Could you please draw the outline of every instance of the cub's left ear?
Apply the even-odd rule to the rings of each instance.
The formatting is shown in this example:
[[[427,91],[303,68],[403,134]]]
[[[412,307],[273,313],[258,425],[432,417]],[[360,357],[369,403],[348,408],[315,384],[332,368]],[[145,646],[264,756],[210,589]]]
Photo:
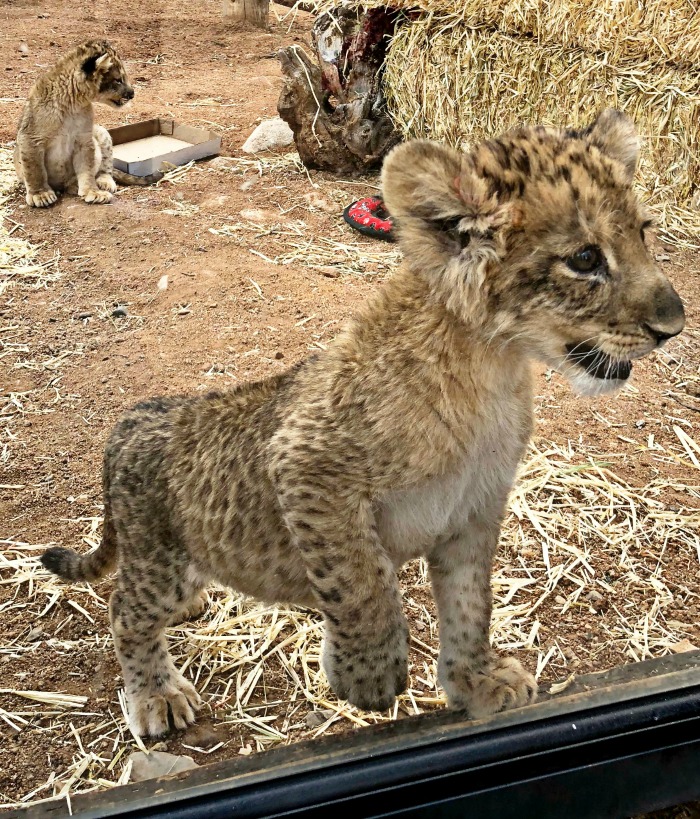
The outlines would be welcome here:
[[[624,114],[614,109],[604,109],[586,132],[586,140],[601,150],[605,155],[618,162],[624,167],[627,180],[632,182],[637,167],[640,149],[640,140],[632,120]]]
[[[105,72],[109,70],[113,64],[111,56],[107,53],[105,53],[100,56],[94,55],[85,60],[82,65],[83,72],[88,76],[90,76],[96,72]]]
[[[113,61],[111,55],[107,53],[105,53],[97,59],[95,64],[96,70],[104,72],[108,71],[113,65]]]

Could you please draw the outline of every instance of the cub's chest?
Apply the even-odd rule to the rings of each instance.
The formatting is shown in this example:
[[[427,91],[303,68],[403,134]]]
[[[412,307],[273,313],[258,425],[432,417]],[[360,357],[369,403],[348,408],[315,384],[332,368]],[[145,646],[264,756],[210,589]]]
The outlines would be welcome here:
[[[426,553],[441,536],[460,530],[468,523],[469,518],[500,503],[512,486],[517,468],[529,436],[527,430],[518,424],[505,424],[504,428],[498,427],[472,444],[462,460],[448,473],[430,478],[412,487],[388,492],[377,506],[377,523],[383,544],[397,564]]]

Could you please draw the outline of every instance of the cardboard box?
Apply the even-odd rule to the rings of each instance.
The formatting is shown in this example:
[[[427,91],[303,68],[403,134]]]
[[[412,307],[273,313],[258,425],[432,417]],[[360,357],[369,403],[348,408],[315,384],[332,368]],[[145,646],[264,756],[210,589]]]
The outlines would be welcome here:
[[[221,137],[207,130],[177,123],[170,120],[154,119],[146,121],[109,129],[114,147],[113,163],[115,168],[136,176],[145,176],[161,171],[161,163],[166,162],[172,165],[183,165],[193,160],[217,155],[220,151]]]

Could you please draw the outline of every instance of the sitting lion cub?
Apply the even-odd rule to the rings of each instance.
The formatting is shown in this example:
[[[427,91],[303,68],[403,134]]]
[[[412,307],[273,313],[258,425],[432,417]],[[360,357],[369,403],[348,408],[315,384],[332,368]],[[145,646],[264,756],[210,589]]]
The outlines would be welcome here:
[[[382,185],[387,207],[397,223],[404,263],[326,349],[284,373],[218,394],[154,398],[127,411],[110,435],[104,457],[104,524],[102,545],[88,556],[55,546],[42,555],[43,565],[67,580],[94,580],[119,567],[109,608],[115,647],[122,668],[134,732],[155,735],[192,723],[201,698],[175,666],[164,635],[168,623],[201,609],[203,588],[213,580],[265,601],[287,601],[319,609],[325,617],[324,669],[336,694],[362,708],[384,710],[407,687],[408,633],[396,569],[422,554],[428,561],[440,628],[439,679],[451,704],[478,718],[535,700],[536,682],[516,658],[502,655],[490,646],[491,570],[508,496],[533,426],[532,359],[557,369],[583,394],[609,393],[627,384],[634,362],[683,330],[685,313],[680,299],[645,245],[646,217],[632,188],[640,143],[629,119],[609,109],[584,131],[526,128],[483,143],[466,155],[433,142],[414,141],[395,148],[384,163]]]
[[[128,81],[123,63],[112,46],[103,40],[85,42],[67,54],[51,69],[39,77],[31,90],[20,121],[14,156],[16,172],[26,189],[26,201],[32,207],[46,207],[58,201],[56,191],[76,193],[88,203],[109,203],[117,188],[114,178],[123,184],[145,185],[155,181],[157,177],[138,177],[114,171],[112,161],[112,140],[106,129],[94,123],[92,102],[98,102],[118,108],[133,99],[134,92]]]

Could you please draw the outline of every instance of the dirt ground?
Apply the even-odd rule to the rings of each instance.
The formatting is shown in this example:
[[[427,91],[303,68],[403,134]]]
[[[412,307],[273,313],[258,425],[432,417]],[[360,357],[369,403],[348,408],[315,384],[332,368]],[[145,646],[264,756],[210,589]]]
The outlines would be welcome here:
[[[110,581],[69,593],[39,571],[33,558],[48,544],[93,546],[99,534],[101,446],[121,411],[145,396],[209,390],[278,372],[326,343],[398,260],[397,248],[352,236],[339,214],[356,196],[371,193],[378,180],[343,180],[301,169],[289,149],[257,160],[240,153],[241,146],[259,120],[274,116],[281,80],[275,51],[286,44],[306,42],[310,17],[274,5],[268,32],[222,22],[218,0],[193,4],[178,0],[108,2],[5,0],[0,11],[0,146],[11,143],[24,98],[39,71],[82,38],[107,36],[125,56],[137,96],[128,110],[99,109],[99,121],[108,126],[160,116],[216,130],[223,138],[222,159],[201,163],[155,188],[122,190],[110,206],[90,206],[66,197],[51,209],[28,211],[18,191],[10,200],[16,235],[40,245],[45,274],[38,287],[18,285],[0,290],[0,713],[0,803],[5,806],[124,781],[127,753],[136,747],[123,726],[119,670],[111,649],[105,609]],[[537,442],[563,475],[599,463],[617,477],[617,497],[629,496],[639,521],[655,521],[622,556],[612,540],[592,554],[578,541],[584,561],[550,583],[536,613],[528,578],[567,564],[564,552],[541,551],[537,527],[524,504],[511,516],[500,560],[504,621],[517,615],[522,632],[522,657],[543,682],[700,645],[699,448],[695,447],[700,399],[700,294],[697,250],[653,242],[656,255],[687,304],[687,330],[665,350],[635,365],[634,386],[613,399],[577,399],[559,377],[538,369]],[[302,695],[320,684],[317,657],[270,654],[255,679],[238,670],[237,687],[247,690],[245,714],[230,701],[225,663],[190,652],[188,631],[178,631],[175,646],[198,680],[209,673],[212,695],[199,728],[167,737],[158,748],[191,755],[200,764],[355,725],[379,719],[340,706],[330,692]],[[437,633],[428,589],[420,566],[410,566],[402,577],[414,629],[413,688],[423,696],[392,717],[440,705],[433,673]],[[560,535],[572,534],[607,490],[601,482],[571,489],[572,505],[557,511]],[[238,602],[215,590],[211,598],[228,629],[246,617]],[[293,639],[299,621],[288,615],[266,646]],[[74,697],[67,704],[27,698],[27,692],[57,692]],[[295,688],[291,681],[300,662],[312,675]],[[312,615],[302,628],[318,628]],[[608,519],[619,513],[611,501]]]

